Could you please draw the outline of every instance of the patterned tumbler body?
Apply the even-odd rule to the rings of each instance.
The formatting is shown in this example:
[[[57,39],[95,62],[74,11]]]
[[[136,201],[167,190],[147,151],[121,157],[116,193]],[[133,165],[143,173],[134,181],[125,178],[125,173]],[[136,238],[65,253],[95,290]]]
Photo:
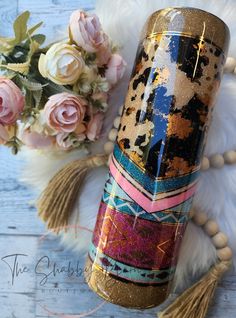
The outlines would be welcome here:
[[[166,299],[175,272],[180,244],[187,224],[189,214],[199,175],[200,165],[217,90],[218,90],[227,51],[228,39],[228,30],[224,23],[216,17],[201,10],[189,8],[170,8],[154,13],[146,24],[145,35],[139,47],[119,128],[118,135],[110,165],[87,262],[87,271],[86,278],[91,288],[108,301],[130,307],[145,308],[157,305]]]

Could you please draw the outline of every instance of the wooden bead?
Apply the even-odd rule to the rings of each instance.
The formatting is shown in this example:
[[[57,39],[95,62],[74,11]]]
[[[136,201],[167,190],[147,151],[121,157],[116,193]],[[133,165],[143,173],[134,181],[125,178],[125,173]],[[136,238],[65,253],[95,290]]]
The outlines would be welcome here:
[[[224,159],[222,155],[220,154],[216,154],[210,157],[210,165],[214,168],[219,169],[223,167],[224,165]]]
[[[204,226],[204,229],[206,233],[210,236],[212,236],[216,235],[219,231],[219,227],[217,223],[215,223],[217,222],[211,219],[209,219]]]
[[[226,246],[227,246],[228,240],[227,236],[224,233],[220,232],[218,233],[214,236],[212,237],[212,241],[215,247],[218,248],[222,248]]]
[[[193,220],[197,225],[202,226],[207,222],[208,218],[206,214],[207,213],[202,212],[198,212],[193,216]]]
[[[201,164],[201,170],[204,171],[208,170],[210,167],[210,163],[208,158],[207,157],[203,157]]]
[[[224,72],[226,73],[230,73],[234,72],[234,70],[236,67],[236,62],[235,58],[231,57],[228,57],[225,64],[224,68]]]
[[[232,150],[230,151],[225,152],[223,156],[224,156],[225,163],[229,164],[233,164],[236,163],[236,152]]]
[[[217,254],[218,258],[222,261],[229,261],[231,259],[233,254],[232,251],[230,247],[227,246],[221,249],[217,250]]]
[[[121,117],[123,110],[124,106],[122,106],[124,105],[120,106],[118,113]]]
[[[120,124],[121,117],[119,116],[117,116],[114,120],[113,125],[117,130]]]
[[[114,129],[111,129],[108,136],[109,140],[114,142],[116,140],[117,134],[117,129],[113,128]]]
[[[110,141],[109,141],[105,143],[104,148],[105,153],[108,154],[112,153],[114,148],[114,143]]]

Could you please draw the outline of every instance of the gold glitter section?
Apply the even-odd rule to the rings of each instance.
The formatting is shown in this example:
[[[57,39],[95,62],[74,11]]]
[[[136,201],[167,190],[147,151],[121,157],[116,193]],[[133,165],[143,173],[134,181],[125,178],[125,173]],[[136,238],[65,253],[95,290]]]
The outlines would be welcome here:
[[[170,282],[161,285],[153,286],[136,284],[131,282],[127,282],[115,279],[114,277],[110,275],[99,267],[93,264],[88,257],[85,269],[85,277],[86,281],[91,289],[96,292],[99,296],[108,301],[115,304],[126,307],[131,308],[141,309],[145,309],[158,306],[166,300],[169,294],[169,290]]]
[[[152,36],[163,32],[170,33],[174,33],[193,37],[197,37],[201,36],[206,39],[213,43],[220,48],[227,54],[228,49],[227,44],[229,40],[230,34],[228,26],[220,19],[216,16],[208,12],[204,11],[200,9],[187,7],[168,7],[170,8],[163,9],[153,13],[148,20],[144,29],[143,34],[143,38],[147,36]]]

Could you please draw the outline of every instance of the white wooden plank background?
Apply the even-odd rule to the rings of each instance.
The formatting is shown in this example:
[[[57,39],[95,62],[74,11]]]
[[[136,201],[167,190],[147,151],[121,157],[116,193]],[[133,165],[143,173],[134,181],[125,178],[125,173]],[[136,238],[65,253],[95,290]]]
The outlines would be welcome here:
[[[69,261],[75,267],[78,261],[80,272],[83,267],[83,257],[64,249],[56,238],[48,236],[43,240],[39,238],[45,231],[44,226],[37,217],[36,209],[29,203],[36,195],[18,181],[24,163],[17,157],[13,157],[8,149],[0,147],[0,318],[35,318],[58,317],[53,313],[63,313],[73,315],[78,315],[88,311],[101,303],[100,298],[90,291],[80,274],[69,276],[64,272],[51,277],[45,285],[41,287],[42,272],[48,273],[54,266],[58,268],[67,267]],[[0,0],[0,34],[9,36],[11,32],[11,25],[17,14],[25,10],[30,10],[32,14],[31,22],[45,21],[42,31],[47,34],[50,41],[63,34],[71,11],[80,8],[90,10],[94,8],[95,0],[40,0],[36,1],[26,0]],[[236,318],[236,274],[226,276],[218,288],[215,300],[207,318]],[[149,318],[156,317],[157,308],[143,311],[130,310],[107,303],[89,317],[120,318],[144,317]],[[10,268],[1,259],[6,255],[17,254],[24,254],[28,256],[18,256],[19,264],[19,269],[26,268],[28,271],[17,276],[12,287]],[[48,269],[47,264],[42,262],[37,268],[41,274],[36,275],[35,270],[36,263],[44,256],[51,258]],[[6,259],[12,264],[14,256]]]

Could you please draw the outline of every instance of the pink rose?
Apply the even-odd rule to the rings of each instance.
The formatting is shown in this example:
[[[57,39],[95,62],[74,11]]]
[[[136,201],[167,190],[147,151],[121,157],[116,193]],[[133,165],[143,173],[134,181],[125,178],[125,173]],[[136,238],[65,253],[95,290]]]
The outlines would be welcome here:
[[[83,120],[85,115],[86,107],[87,106],[86,101],[82,98],[69,93],[59,93],[51,96],[46,104],[44,109],[45,119],[48,126],[55,130],[59,132],[73,132],[77,127]]]
[[[85,51],[93,53],[98,51],[101,46],[107,41],[107,37],[102,30],[100,22],[96,14],[92,14],[90,15],[81,10],[77,10],[71,14],[69,28],[70,36],[75,43],[79,46],[83,48]]]
[[[88,139],[92,141],[93,141],[96,139],[98,139],[102,128],[104,117],[104,113],[100,112],[97,113],[91,116],[91,118],[88,124],[87,130],[86,134]]]
[[[7,130],[4,126],[0,124],[0,144],[5,144],[9,139],[9,135]]]
[[[53,137],[40,134],[36,132],[31,132],[27,130],[25,131],[24,131],[21,137],[21,141],[27,146],[31,148],[38,149],[47,148],[52,146],[54,140]]]
[[[97,58],[97,62],[98,66],[102,66],[107,64],[112,54],[111,48],[110,45],[108,36],[104,35],[104,41],[101,46],[99,46],[97,53],[96,51]]]
[[[24,105],[24,98],[20,89],[16,86],[14,82],[7,78],[1,77],[0,78],[0,124],[7,125],[14,124],[19,117],[20,113],[23,111]]]
[[[114,85],[123,77],[127,64],[122,57],[118,54],[113,54],[110,59],[108,63],[106,73],[105,71],[105,76],[107,80],[112,86]]]

